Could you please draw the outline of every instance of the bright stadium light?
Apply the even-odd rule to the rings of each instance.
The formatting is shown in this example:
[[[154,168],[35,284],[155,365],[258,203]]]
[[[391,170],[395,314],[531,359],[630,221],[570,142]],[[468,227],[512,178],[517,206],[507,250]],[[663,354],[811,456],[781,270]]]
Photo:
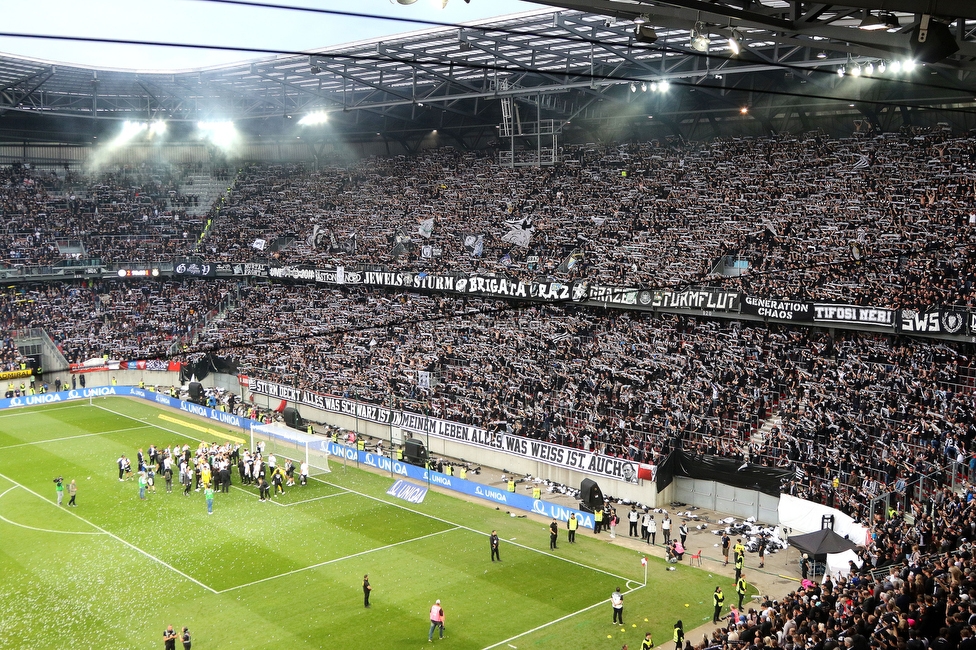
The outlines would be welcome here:
[[[165,122],[161,120],[156,120],[149,124],[149,133],[150,137],[160,136],[164,134],[167,130],[167,126]]]
[[[215,145],[222,148],[227,148],[231,146],[237,137],[236,129],[232,121],[223,121],[205,122],[201,121],[196,124],[201,138],[206,139]]]
[[[122,130],[116,138],[112,140],[111,145],[116,146],[127,143],[135,138],[141,133],[148,129],[148,124],[144,122],[139,122],[125,121],[122,126]]]
[[[323,111],[316,111],[306,115],[299,120],[298,124],[302,126],[313,126],[325,123],[328,121],[328,114]]]

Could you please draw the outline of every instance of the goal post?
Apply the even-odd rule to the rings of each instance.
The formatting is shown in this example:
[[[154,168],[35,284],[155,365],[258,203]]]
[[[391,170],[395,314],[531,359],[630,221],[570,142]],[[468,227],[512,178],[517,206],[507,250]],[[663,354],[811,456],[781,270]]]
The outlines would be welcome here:
[[[250,425],[250,449],[255,449],[258,442],[264,442],[265,447],[264,456],[272,453],[281,458],[285,458],[308,463],[310,475],[330,472],[328,440],[322,437],[313,436],[279,424],[259,424],[255,423]]]

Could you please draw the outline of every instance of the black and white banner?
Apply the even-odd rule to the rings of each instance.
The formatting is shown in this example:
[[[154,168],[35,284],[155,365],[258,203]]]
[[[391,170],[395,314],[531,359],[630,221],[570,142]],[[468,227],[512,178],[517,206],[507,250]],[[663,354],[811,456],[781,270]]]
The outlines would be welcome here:
[[[741,313],[772,319],[783,320],[789,320],[799,322],[812,322],[814,310],[811,303],[766,299],[746,295],[741,302]]]
[[[705,313],[718,311],[725,312],[739,312],[741,292],[706,288],[680,290],[682,291],[641,289],[632,287],[621,287],[594,285],[589,288],[588,299],[592,301],[621,305],[630,305],[647,308],[691,310]]]
[[[174,275],[179,276],[204,277],[212,278],[216,276],[217,270],[215,264],[205,263],[201,263],[189,261],[183,261],[176,263],[174,269]]]
[[[936,310],[924,312],[919,312],[912,310],[905,309],[900,311],[899,330],[905,333],[950,334],[965,333],[966,321],[966,314],[963,312],[943,310]]]
[[[267,264],[249,263],[238,263],[233,264],[232,271],[233,275],[238,276],[245,276],[252,277],[267,278],[269,266]]]
[[[888,309],[847,305],[814,303],[814,322],[823,323],[841,323],[867,325],[885,327],[894,327],[896,311]]]
[[[628,460],[500,432],[491,432],[480,428],[422,415],[312,392],[251,377],[249,389],[254,393],[372,422],[400,428],[417,436],[434,436],[473,446],[484,448],[598,476],[637,484],[639,463]]]
[[[704,311],[739,311],[740,293],[735,291],[726,291],[715,289],[693,289],[681,291],[661,290],[653,291],[651,306],[656,308],[675,309],[686,309]]]

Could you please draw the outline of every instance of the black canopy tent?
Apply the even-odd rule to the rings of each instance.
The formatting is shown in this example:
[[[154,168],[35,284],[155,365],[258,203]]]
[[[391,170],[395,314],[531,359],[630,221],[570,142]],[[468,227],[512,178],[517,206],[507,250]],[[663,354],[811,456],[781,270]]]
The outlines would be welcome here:
[[[802,535],[790,536],[789,543],[803,553],[808,554],[812,559],[824,562],[828,553],[838,553],[848,550],[856,549],[858,545],[850,540],[838,534],[829,528],[826,528],[815,532]]]

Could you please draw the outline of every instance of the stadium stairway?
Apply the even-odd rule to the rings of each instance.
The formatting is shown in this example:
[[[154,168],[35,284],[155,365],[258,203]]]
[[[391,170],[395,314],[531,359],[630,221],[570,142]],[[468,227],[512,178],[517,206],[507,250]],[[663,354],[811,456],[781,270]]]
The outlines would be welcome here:
[[[186,195],[197,195],[199,199],[198,204],[186,208],[188,215],[197,216],[206,214],[213,204],[232,181],[219,181],[209,173],[194,173],[188,175],[184,183],[180,188],[180,193]]]

